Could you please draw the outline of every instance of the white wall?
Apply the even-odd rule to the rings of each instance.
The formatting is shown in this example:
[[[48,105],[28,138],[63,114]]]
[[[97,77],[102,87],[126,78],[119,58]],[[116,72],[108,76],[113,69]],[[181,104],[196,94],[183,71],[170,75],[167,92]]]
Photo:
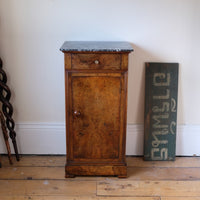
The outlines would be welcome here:
[[[8,75],[8,83],[12,91],[12,102],[14,106],[14,119],[19,124],[40,124],[45,123],[50,124],[54,124],[64,123],[64,117],[65,113],[64,108],[65,104],[64,99],[64,63],[63,54],[58,50],[65,40],[97,40],[128,41],[132,43],[135,52],[130,55],[128,102],[128,124],[137,125],[143,123],[144,101],[144,62],[150,61],[171,62],[176,62],[180,63],[178,107],[178,121],[179,125],[183,125],[200,127],[200,119],[199,115],[200,111],[200,80],[199,76],[200,72],[200,68],[198,64],[198,59],[200,51],[200,41],[199,37],[200,33],[200,0],[194,0],[106,0],[97,1],[93,0],[49,0],[0,0],[0,55],[4,62],[4,68]]]

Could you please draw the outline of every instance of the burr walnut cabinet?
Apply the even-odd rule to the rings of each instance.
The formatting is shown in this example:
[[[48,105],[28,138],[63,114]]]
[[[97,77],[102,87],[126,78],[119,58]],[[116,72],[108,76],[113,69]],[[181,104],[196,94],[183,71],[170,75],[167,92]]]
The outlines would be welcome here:
[[[65,61],[65,71],[66,115],[66,129],[67,151],[67,160],[65,169],[66,177],[71,177],[83,175],[92,175],[99,176],[103,175],[123,177],[127,177],[127,170],[125,158],[126,130],[127,104],[127,86],[128,64],[128,54],[133,50],[130,44],[126,42],[71,42],[64,43],[60,50],[64,53]]]

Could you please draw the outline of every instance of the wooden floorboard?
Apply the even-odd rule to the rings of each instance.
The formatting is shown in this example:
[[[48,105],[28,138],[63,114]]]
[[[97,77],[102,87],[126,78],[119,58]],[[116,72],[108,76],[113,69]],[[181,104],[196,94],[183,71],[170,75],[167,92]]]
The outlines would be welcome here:
[[[122,179],[115,177],[80,177],[65,179],[65,156],[21,156],[20,162],[17,162],[13,156],[14,165],[10,165],[6,156],[1,156],[2,166],[0,170],[0,200],[62,200],[66,199],[69,200],[131,200],[200,200],[200,157],[177,157],[175,162],[169,161],[166,162],[144,161],[142,157],[127,157],[128,169],[128,178]]]
[[[63,181],[57,180],[0,180],[0,196],[3,195],[5,196],[6,194],[11,195],[55,195],[68,195],[70,196],[75,195],[88,196],[96,194],[96,182],[94,181],[80,181],[71,181],[61,180]]]
[[[116,200],[116,197],[106,197],[88,196],[1,196],[2,198],[2,200]],[[160,200],[160,197],[117,197],[117,200]],[[190,200],[189,198],[188,200]]]
[[[200,197],[162,197],[162,199],[160,200],[200,200]]]
[[[163,167],[174,167],[172,168],[179,167],[200,167],[200,157],[176,157],[176,161],[145,161],[144,162],[143,157],[133,157],[129,156],[126,158],[127,164],[130,167]],[[21,156],[20,157],[20,162],[16,161],[14,156],[12,156],[13,162],[14,160],[14,165],[15,167],[22,166],[30,167],[37,166],[37,167],[42,166],[55,166],[59,167],[65,166],[66,158],[65,156],[33,156],[23,155]],[[7,156],[3,155],[4,156],[1,156],[3,166],[5,167],[10,166]]]
[[[62,167],[65,166],[66,156],[34,156],[22,155],[21,157],[20,155],[20,159],[19,163],[18,160],[17,162],[14,156],[12,156],[13,164],[14,167],[23,167],[21,166],[28,167],[35,167],[33,166],[39,167],[48,166],[52,167],[55,166],[59,167],[58,166]],[[9,167],[10,165],[7,156],[1,156],[2,161],[2,165],[5,167]]]
[[[200,168],[153,168],[147,167],[149,168],[128,167],[128,178],[124,180],[200,180]],[[0,170],[0,179],[17,180],[21,179],[34,180],[46,179],[53,180],[65,180],[65,171],[64,167],[16,167],[12,166],[14,167],[7,167],[2,170]],[[78,177],[70,179],[73,181],[82,180],[92,181],[96,180],[97,181],[107,179],[104,177]],[[114,177],[109,177],[109,179],[113,179],[118,180],[118,178]]]
[[[143,157],[127,157],[127,165],[130,167],[164,167],[174,167],[172,168],[179,167],[200,167],[200,157],[176,157],[176,160],[174,161],[143,161]]]
[[[200,180],[200,168],[182,168],[184,167],[178,168],[159,168],[161,167],[156,168],[152,168],[150,167],[146,168],[142,168],[128,167],[128,178],[127,180],[169,180],[182,180],[180,181],[187,180],[185,181],[192,180]]]
[[[166,196],[176,196],[195,197],[200,196],[200,181],[122,181],[118,180],[120,181],[108,181],[98,182],[97,187],[97,195],[100,196]]]

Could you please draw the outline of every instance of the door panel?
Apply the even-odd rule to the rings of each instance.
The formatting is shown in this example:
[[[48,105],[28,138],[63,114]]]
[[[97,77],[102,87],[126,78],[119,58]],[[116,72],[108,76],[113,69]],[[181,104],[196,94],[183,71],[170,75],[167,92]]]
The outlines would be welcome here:
[[[116,159],[119,157],[120,131],[120,109],[121,101],[120,97],[121,89],[121,77],[119,73],[113,73],[113,76],[111,75],[96,74],[96,76],[82,73],[84,74],[77,73],[73,73],[71,81],[71,98],[72,106],[71,117],[73,137],[72,150],[73,148],[73,159]]]

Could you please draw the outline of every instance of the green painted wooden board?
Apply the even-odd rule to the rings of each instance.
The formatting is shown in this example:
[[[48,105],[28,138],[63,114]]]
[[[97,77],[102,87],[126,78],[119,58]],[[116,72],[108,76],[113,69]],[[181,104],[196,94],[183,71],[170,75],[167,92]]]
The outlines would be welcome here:
[[[178,83],[178,63],[146,63],[145,86],[145,103],[144,126],[144,160],[175,160],[176,144],[176,137],[177,115],[177,105]]]

